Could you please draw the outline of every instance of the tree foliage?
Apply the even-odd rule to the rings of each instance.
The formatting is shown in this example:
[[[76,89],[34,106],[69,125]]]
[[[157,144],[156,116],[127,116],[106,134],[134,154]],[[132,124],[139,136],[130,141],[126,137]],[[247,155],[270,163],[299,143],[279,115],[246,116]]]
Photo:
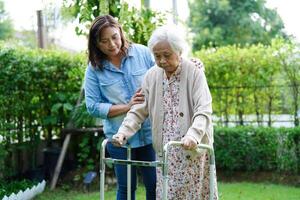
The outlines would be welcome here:
[[[191,29],[194,34],[193,49],[198,50],[203,46],[219,46],[237,44],[245,45],[246,44],[258,44],[256,43],[270,44],[271,40],[277,36],[287,37],[283,32],[284,25],[280,17],[277,13],[276,10],[267,8],[265,0],[238,0],[240,1],[232,0],[189,0],[190,14],[190,18],[188,23]]]
[[[0,1],[0,40],[3,40],[11,37],[13,33],[13,27],[11,21],[8,17],[7,14],[4,9],[4,2],[1,0]]]
[[[300,68],[300,47],[295,44],[291,42],[287,42],[283,45],[282,45],[278,42],[275,41],[273,45],[273,46],[277,46],[282,47],[276,52],[275,56],[279,57],[282,68],[286,77],[285,79],[288,85],[289,83],[290,87],[290,91],[289,92],[292,96],[292,100],[291,105],[293,105],[293,112],[295,124],[295,126],[299,126],[300,122]]]
[[[78,20],[79,24],[76,28],[76,33],[79,35],[87,35],[90,25],[94,18],[100,15],[109,14],[117,18],[122,26],[129,39],[134,42],[142,44],[146,44],[153,30],[158,26],[163,24],[165,20],[165,16],[161,13],[153,11],[148,8],[143,7],[143,6],[139,9],[133,7],[129,7],[127,3],[121,3],[120,0],[116,1],[108,0],[105,1],[101,0],[77,0],[70,3],[66,0],[64,0],[64,5],[62,9],[63,13],[65,19],[70,19],[74,18]]]

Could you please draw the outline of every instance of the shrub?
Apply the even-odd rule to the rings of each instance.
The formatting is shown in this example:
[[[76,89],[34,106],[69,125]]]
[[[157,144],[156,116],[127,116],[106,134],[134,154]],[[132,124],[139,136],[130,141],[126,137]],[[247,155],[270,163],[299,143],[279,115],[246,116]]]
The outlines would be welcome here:
[[[0,164],[4,162],[6,166],[0,165],[1,171],[6,168],[5,176],[15,175],[16,171],[22,172],[22,150],[26,149],[31,152],[30,161],[30,167],[35,167],[35,151],[41,138],[46,139],[49,146],[53,137],[60,137],[60,130],[65,127],[70,118],[73,109],[79,96],[83,80],[86,64],[85,57],[81,54],[72,54],[61,51],[46,50],[38,49],[32,50],[0,43],[0,122],[0,135],[3,141],[0,145]],[[13,160],[12,152],[17,152],[17,161]],[[5,175],[0,174],[0,178]],[[8,173],[11,169],[12,173]]]
[[[277,128],[255,127],[236,127],[232,128],[216,127],[214,135],[215,139],[215,150],[217,167],[225,170],[232,171],[238,170],[245,171],[270,171],[281,172],[291,174],[300,174],[300,128]]]
[[[12,194],[13,193],[17,194],[20,190],[24,191],[28,188],[30,188],[38,183],[36,182],[27,180],[23,179],[25,180],[16,181],[12,181],[8,182],[4,181],[0,181],[0,199],[2,199],[5,195],[8,196]]]

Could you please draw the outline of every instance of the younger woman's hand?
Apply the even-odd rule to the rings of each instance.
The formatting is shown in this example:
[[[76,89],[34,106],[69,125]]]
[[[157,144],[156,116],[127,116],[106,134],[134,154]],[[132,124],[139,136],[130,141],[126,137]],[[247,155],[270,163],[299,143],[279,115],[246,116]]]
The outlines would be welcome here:
[[[129,105],[130,108],[132,105],[139,104],[143,103],[145,100],[143,92],[142,94],[142,90],[140,87],[132,97],[128,105]]]

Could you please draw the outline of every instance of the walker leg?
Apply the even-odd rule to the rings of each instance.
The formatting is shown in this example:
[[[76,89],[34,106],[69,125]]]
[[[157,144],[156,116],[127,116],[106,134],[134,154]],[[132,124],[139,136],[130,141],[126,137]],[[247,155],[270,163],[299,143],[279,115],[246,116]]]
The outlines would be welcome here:
[[[169,148],[168,150],[169,145],[167,145],[169,144],[165,145],[163,156],[163,165],[162,169],[163,173],[162,171],[163,177],[163,189],[162,193],[163,200],[167,200],[168,188],[168,156],[167,158],[168,154],[168,152]]]
[[[214,183],[215,185],[214,179],[215,181],[214,177],[214,173],[215,167],[214,169],[215,164],[215,160],[214,151],[212,150],[208,152],[210,152],[210,167],[209,172],[210,170],[209,174],[210,172],[210,180],[209,184],[210,192],[209,199],[212,200],[213,200],[214,194]]]
[[[131,200],[131,164],[128,164],[127,167],[127,200]],[[128,145],[127,150],[127,160],[131,160],[131,149]]]
[[[167,192],[168,188],[168,176],[167,175],[163,175],[163,193],[162,191],[163,195],[163,200],[167,200],[167,194],[168,190]]]
[[[105,165],[103,165],[102,169],[100,171],[100,175],[101,179],[100,184],[100,200],[104,200],[105,199],[104,196],[104,192],[105,194],[104,189],[105,182],[104,184],[105,180]]]
[[[105,164],[103,159],[105,158],[105,150],[106,144],[108,140],[106,138],[102,143],[102,147],[100,153],[100,200],[105,200],[104,196],[105,190],[104,192],[105,178]]]

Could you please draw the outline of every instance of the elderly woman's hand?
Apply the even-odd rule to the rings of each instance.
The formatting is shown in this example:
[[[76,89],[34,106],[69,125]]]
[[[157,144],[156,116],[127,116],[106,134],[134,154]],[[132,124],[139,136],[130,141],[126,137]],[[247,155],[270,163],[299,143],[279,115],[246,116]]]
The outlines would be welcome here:
[[[112,144],[115,146],[119,147],[123,146],[126,142],[126,136],[122,133],[118,133],[112,136]]]
[[[197,142],[195,138],[191,136],[184,136],[181,140],[183,148],[186,150],[192,150],[196,149],[197,145]]]

